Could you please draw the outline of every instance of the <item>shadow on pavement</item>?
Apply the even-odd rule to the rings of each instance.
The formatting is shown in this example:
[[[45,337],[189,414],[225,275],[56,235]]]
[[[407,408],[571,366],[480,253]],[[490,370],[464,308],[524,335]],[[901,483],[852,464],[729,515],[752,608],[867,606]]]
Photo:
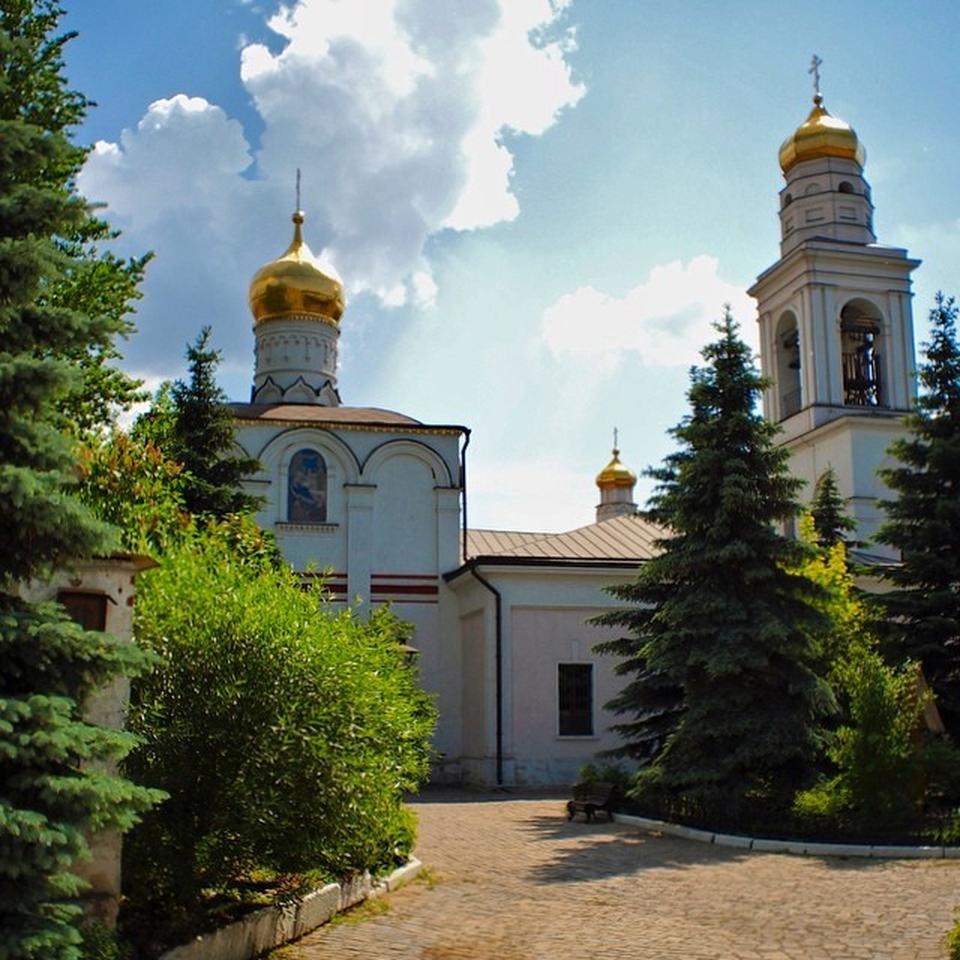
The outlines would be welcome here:
[[[774,855],[784,856],[788,854],[770,854],[641,832],[635,828],[602,820],[587,824],[580,818],[568,822],[561,807],[557,816],[534,816],[526,822],[525,828],[533,842],[555,843],[555,854],[549,861],[530,870],[531,880],[541,883],[572,883],[589,881],[654,869],[680,870],[711,865],[719,865]],[[831,870],[865,872],[883,868],[884,860],[811,856],[798,858]]]
[[[603,821],[586,823],[579,818],[568,822],[561,808],[556,816],[539,816],[527,821],[526,828],[533,842],[555,843],[555,854],[551,860],[532,869],[531,878],[538,883],[567,883],[588,881],[653,869],[681,869],[708,864],[720,864],[742,859],[746,851],[642,833],[631,827]]]
[[[553,787],[540,789],[536,788],[515,787],[492,789],[488,787],[472,789],[466,786],[437,786],[427,785],[419,793],[405,796],[405,802],[412,805],[439,803],[491,803],[524,800],[566,800],[569,796],[569,789]]]

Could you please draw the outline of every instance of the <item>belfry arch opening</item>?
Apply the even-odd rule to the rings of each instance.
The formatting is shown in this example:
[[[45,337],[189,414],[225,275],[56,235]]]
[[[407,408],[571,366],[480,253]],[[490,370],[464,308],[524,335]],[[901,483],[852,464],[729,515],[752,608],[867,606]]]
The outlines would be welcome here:
[[[849,406],[870,407],[885,405],[882,377],[882,314],[871,302],[861,299],[853,299],[841,309],[840,318],[841,352],[844,404]]]
[[[776,364],[777,374],[776,381],[779,400],[779,419],[784,419],[799,411],[802,405],[801,378],[801,355],[798,325],[796,316],[788,310],[779,319],[776,330]]]

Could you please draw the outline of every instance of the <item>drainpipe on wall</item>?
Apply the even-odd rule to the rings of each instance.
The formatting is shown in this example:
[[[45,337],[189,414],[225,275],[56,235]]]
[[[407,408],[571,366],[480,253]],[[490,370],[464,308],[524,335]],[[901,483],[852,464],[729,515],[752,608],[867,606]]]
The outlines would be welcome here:
[[[492,593],[495,599],[495,740],[496,786],[503,786],[503,733],[502,722],[503,700],[502,665],[502,600],[500,592],[471,565],[470,572],[479,583]]]
[[[460,479],[462,502],[462,562],[466,563],[468,559],[467,552],[467,494],[466,471],[466,451],[471,439],[471,431],[465,428],[465,442],[461,450],[460,465]]]

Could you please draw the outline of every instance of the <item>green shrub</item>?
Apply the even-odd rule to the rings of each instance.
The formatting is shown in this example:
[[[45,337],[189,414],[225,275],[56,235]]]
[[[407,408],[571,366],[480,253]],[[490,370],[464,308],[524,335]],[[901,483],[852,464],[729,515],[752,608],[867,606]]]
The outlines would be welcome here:
[[[952,927],[945,937],[945,943],[948,953],[948,960],[960,960],[960,911],[955,916],[955,920]]]
[[[837,729],[827,753],[837,770],[836,775],[797,795],[793,809],[800,819],[819,827],[839,827],[853,833],[875,833],[912,825],[918,817],[924,784],[923,750],[916,737],[922,709],[914,668],[909,665],[897,671],[886,665],[874,650],[863,650],[858,659],[840,666],[844,690],[849,699],[850,723]]]
[[[135,899],[142,894],[186,907],[197,900],[202,888],[218,886],[256,866],[287,873],[321,870],[335,876],[394,865],[413,845],[414,822],[401,808],[402,793],[416,788],[429,772],[429,744],[435,713],[403,654],[409,630],[383,607],[362,623],[352,611],[333,612],[320,586],[305,587],[297,575],[266,557],[238,551],[237,522],[191,535],[167,550],[162,565],[141,579],[136,614],[138,642],[157,653],[161,666],[134,687],[129,725],[144,741],[127,765],[145,783],[165,789],[171,798],[144,820],[125,845],[125,873]]]
[[[82,943],[81,948],[81,955],[84,960],[128,960],[131,956],[131,947],[117,932],[98,922],[84,924],[81,928]]]
[[[620,763],[588,763],[579,769],[578,778],[578,783],[587,783],[608,782],[613,784],[619,797],[625,797],[631,785],[631,776]]]

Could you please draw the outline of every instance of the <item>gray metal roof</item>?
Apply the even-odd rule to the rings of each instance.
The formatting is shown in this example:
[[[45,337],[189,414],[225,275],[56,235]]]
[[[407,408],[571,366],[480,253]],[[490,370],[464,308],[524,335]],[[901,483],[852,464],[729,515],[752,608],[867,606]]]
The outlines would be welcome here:
[[[540,559],[579,560],[643,561],[657,555],[656,540],[664,536],[664,530],[636,515],[617,517],[561,533],[542,533],[467,529],[467,559],[475,557],[500,557]]]

